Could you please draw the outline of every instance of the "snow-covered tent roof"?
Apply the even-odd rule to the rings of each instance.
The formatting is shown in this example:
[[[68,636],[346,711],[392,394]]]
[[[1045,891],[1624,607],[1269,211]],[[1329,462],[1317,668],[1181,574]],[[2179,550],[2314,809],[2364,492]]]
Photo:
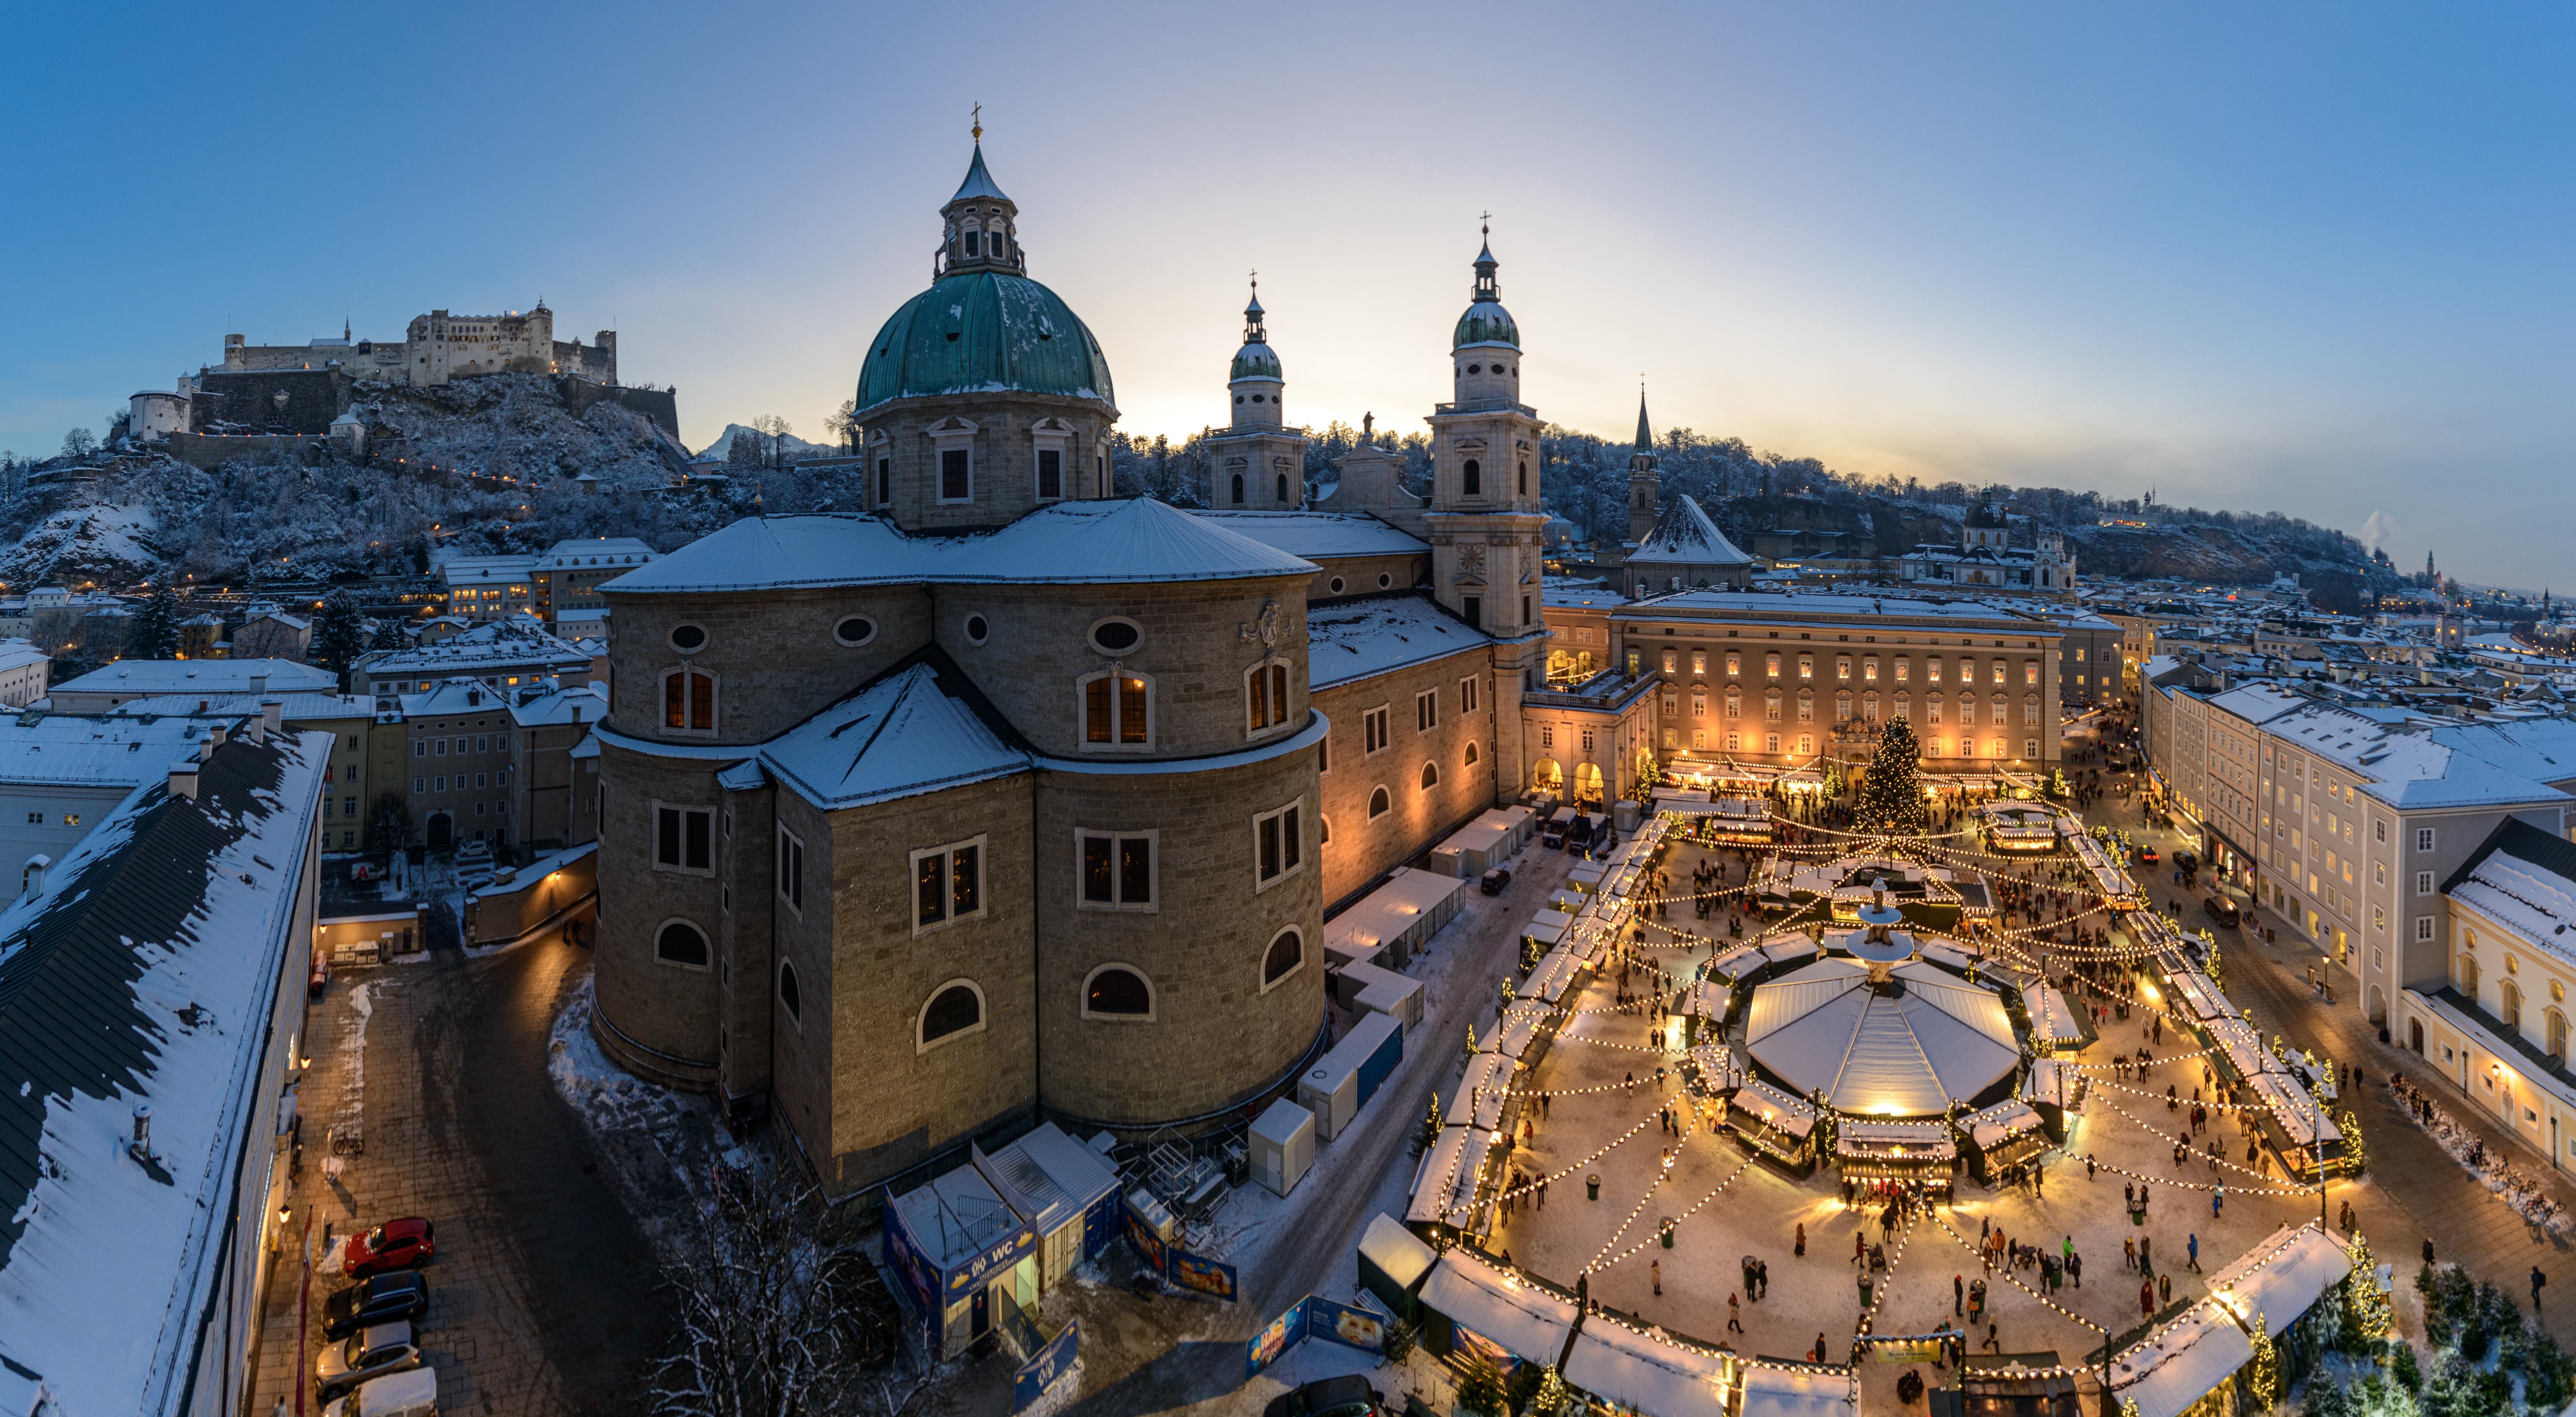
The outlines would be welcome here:
[[[2209,1290],[2248,1326],[2259,1313],[2270,1334],[2282,1334],[2332,1287],[2351,1273],[2351,1259],[2345,1245],[2312,1221],[2294,1230],[2285,1224],[2245,1253],[2240,1259],[2209,1276]]]
[[[1030,757],[998,735],[966,697],[974,691],[944,668],[944,658],[928,650],[760,748],[756,757],[769,772],[817,807],[829,810],[861,806],[1002,777],[1029,770]]]
[[[1825,1369],[1803,1370],[1750,1366],[1744,1372],[1736,1417],[1853,1417],[1860,1409],[1856,1382],[1852,1374]]]
[[[2138,1417],[2178,1417],[2252,1359],[2252,1341],[2218,1302],[2204,1298],[2142,1344],[2117,1357],[2112,1364],[2111,1380],[2114,1394],[2124,1404],[2134,1404]]]
[[[331,735],[322,733],[232,737],[200,765],[195,801],[150,784],[129,796],[49,872],[44,887],[0,912],[0,1217],[0,1369],[49,1393],[42,1411],[70,1414],[180,1411],[207,1327],[233,1302],[232,1219],[256,1199],[272,1142],[255,1131],[284,1041],[272,1030],[300,903],[312,897],[305,866]],[[148,1152],[138,1159],[128,1148],[137,1106],[151,1107]]]
[[[1943,1112],[1951,1101],[1973,1099],[2017,1067],[2020,1054],[2008,1015],[1995,993],[1920,961],[1893,967],[1903,992],[1881,993],[1871,988],[1867,966],[1835,956],[1756,987],[1747,1021],[1748,1049],[1757,1062],[1784,1080],[1800,1096],[1821,1090],[1826,1102],[1840,1111],[1870,1115],[1919,1116]]]
[[[1426,1307],[1479,1333],[1526,1361],[1552,1365],[1562,1356],[1576,1316],[1575,1304],[1455,1248],[1444,1253],[1425,1281],[1420,1297]]]
[[[1725,1356],[1665,1341],[1616,1322],[1589,1318],[1566,1357],[1562,1377],[1572,1386],[1624,1408],[1661,1417],[1725,1417],[1731,1364]]]
[[[1752,560],[1729,540],[1691,496],[1683,495],[1672,498],[1646,537],[1626,556],[1625,565],[1750,565]]]

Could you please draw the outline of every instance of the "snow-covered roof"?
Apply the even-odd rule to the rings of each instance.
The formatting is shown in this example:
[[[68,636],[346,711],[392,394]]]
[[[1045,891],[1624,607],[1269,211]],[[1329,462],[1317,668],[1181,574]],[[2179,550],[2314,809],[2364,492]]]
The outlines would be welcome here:
[[[1429,554],[1429,545],[1420,539],[1373,516],[1358,513],[1276,510],[1254,511],[1199,510],[1191,513],[1287,554],[1308,559]]]
[[[1318,605],[1308,612],[1308,668],[1310,688],[1317,689],[1370,677],[1390,670],[1491,645],[1490,637],[1457,619],[1424,595],[1398,593]]]
[[[299,691],[273,694],[174,694],[132,700],[108,711],[120,717],[217,714],[237,717],[258,714],[265,703],[280,703],[283,720],[289,723],[354,718],[373,718],[376,711],[372,697]]]
[[[877,516],[821,514],[743,519],[602,586],[610,594],[745,591],[795,586],[844,586],[937,582],[1054,584],[1213,580],[1315,574],[1315,564],[1203,518],[1153,499],[1053,503],[996,530],[959,536],[909,536]]]
[[[2234,1262],[2209,1276],[2210,1291],[2248,1327],[2258,1313],[2270,1334],[2281,1335],[2331,1288],[2351,1273],[2351,1259],[2345,1244],[2311,1221],[2295,1230],[2285,1224]]]
[[[442,582],[447,585],[475,585],[528,580],[539,561],[535,555],[515,554],[492,556],[462,556],[451,558],[440,565]]]
[[[194,754],[214,726],[237,727],[242,715],[222,714],[200,717],[168,717],[145,720],[114,715],[31,714],[0,719],[0,783],[15,785],[88,786],[126,791],[165,778],[171,761]]]
[[[335,693],[339,685],[334,672],[296,661],[281,659],[177,660],[126,659],[52,686],[53,694],[104,693],[135,696],[165,694],[233,694],[304,691]]]
[[[645,541],[630,537],[597,537],[561,540],[534,560],[535,568],[548,570],[617,565],[639,565],[655,560],[658,554]]]
[[[476,679],[459,677],[439,681],[428,691],[399,695],[403,714],[409,719],[471,713],[489,714],[509,709],[511,696]]]
[[[1576,1337],[1564,1363],[1562,1378],[1570,1385],[1624,1409],[1664,1417],[1726,1417],[1730,1363],[1721,1355],[1652,1338],[1618,1323],[1591,1320]]]
[[[2114,1394],[2125,1404],[2134,1404],[2139,1417],[2179,1417],[2252,1359],[2252,1341],[2217,1300],[2204,1298],[2143,1342],[2114,1359],[2111,1378]]]
[[[1548,584],[1543,587],[1542,600],[1545,607],[1567,609],[1592,609],[1609,610],[1628,603],[1628,598],[1616,591],[1597,585],[1564,585]]]
[[[220,1285],[239,1239],[230,1229],[247,1187],[261,1186],[271,1139],[249,1134],[263,1094],[278,1082],[264,1054],[285,1044],[270,1028],[299,908],[313,890],[304,870],[330,734],[233,738],[200,767],[196,801],[148,785],[125,800],[47,874],[45,887],[0,912],[0,1217],[0,1367],[43,1387],[64,1415],[180,1411],[207,1325],[232,1295]],[[148,1161],[128,1151],[137,1106],[152,1108]]]
[[[363,660],[360,669],[371,678],[431,678],[486,669],[524,665],[561,666],[574,671],[587,670],[590,654],[536,626],[531,620],[494,621],[445,638]]]
[[[1802,1095],[1821,1089],[1826,1103],[1844,1112],[1865,1115],[1917,1116],[1942,1113],[1953,1100],[1970,1100],[2014,1070],[2020,1056],[2010,1021],[1997,994],[1925,962],[1898,964],[1893,973],[1905,983],[1902,994],[1881,994],[1870,988],[1868,967],[1847,958],[1833,956],[1756,987],[1746,1023],[1747,1045],[1752,1057]]]
[[[973,692],[950,680],[927,654],[897,669],[760,748],[756,755],[765,768],[815,806],[826,809],[856,807],[1026,772],[1031,758],[1002,739],[960,695]]]
[[[2307,704],[2308,699],[2269,683],[2246,684],[2211,697],[2208,704],[2250,724],[2263,724]]]
[[[2343,767],[2362,779],[2361,791],[2403,811],[2490,805],[2569,802],[2570,794],[2549,784],[2576,778],[2576,726],[2563,719],[2536,719],[2510,723],[2433,727],[2383,723],[2376,718],[2329,705],[2312,704],[2268,722],[2265,730],[2283,742]]]
[[[1975,601],[1935,601],[1880,595],[1803,592],[1780,593],[1744,591],[1686,590],[1647,598],[1622,613],[1622,618],[1638,618],[1693,611],[1716,611],[1758,620],[1793,620],[1805,617],[1848,619],[1858,617],[1886,617],[1940,621],[1939,629],[1998,628],[2014,634],[2057,634],[2057,626],[2038,615]]]
[[[2447,896],[2539,946],[2576,961],[2576,844],[2518,819],[2509,818],[2498,826],[2443,887]]]
[[[604,697],[590,686],[556,687],[531,696],[518,695],[509,707],[514,723],[521,727],[566,726],[595,722],[604,716],[607,706]]]
[[[1577,1313],[1572,1302],[1536,1287],[1458,1248],[1445,1251],[1424,1282],[1420,1301],[1434,1311],[1489,1338],[1525,1361],[1552,1365],[1562,1354]]]
[[[1693,497],[1682,494],[1669,500],[1651,531],[1626,558],[1626,565],[1750,565],[1752,559],[1736,547],[1711,520]]]
[[[1853,1417],[1860,1409],[1856,1383],[1851,1374],[1824,1369],[1798,1370],[1750,1365],[1743,1371],[1737,1417]]]

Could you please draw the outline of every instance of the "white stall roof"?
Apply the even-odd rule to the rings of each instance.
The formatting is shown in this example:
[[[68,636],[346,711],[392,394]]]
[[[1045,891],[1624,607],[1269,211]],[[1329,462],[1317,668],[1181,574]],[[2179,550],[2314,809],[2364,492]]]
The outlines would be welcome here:
[[[2212,1301],[2204,1298],[2151,1339],[2113,1360],[2111,1378],[2115,1396],[2135,1406],[2138,1417],[2178,1417],[2252,1359],[2252,1344],[2246,1333]]]
[[[1898,965],[1895,972],[1908,986],[1903,995],[1881,995],[1869,988],[1866,966],[1834,956],[1755,988],[1745,1036],[1755,1058],[1802,1092],[1818,1091],[1839,1110],[1872,1115],[1923,1115],[1943,1111],[1953,1099],[1974,1097],[2018,1065],[2019,1056],[2009,1020],[1994,993],[1920,962]]]
[[[1452,1092],[1443,1115],[1445,1121],[1467,1124],[1488,1132],[1500,1126],[1501,1114],[1508,1095],[1514,1069],[1512,1062],[1497,1053],[1480,1051],[1469,1060],[1457,1086]]]
[[[1361,1237],[1359,1251],[1399,1286],[1409,1288],[1423,1277],[1435,1264],[1438,1255],[1433,1249],[1391,1216],[1382,1213],[1373,1217]]]
[[[1737,1417],[1848,1417],[1860,1410],[1854,1380],[1847,1374],[1823,1370],[1803,1371],[1749,1366],[1743,1376]]]
[[[1576,1315],[1575,1305],[1454,1248],[1442,1256],[1426,1280],[1421,1295],[1424,1305],[1490,1339],[1526,1361],[1554,1365],[1562,1355]]]
[[[2209,1283],[2212,1294],[2219,1295],[2250,1324],[2253,1313],[2261,1313],[2269,1333],[2281,1334],[2328,1290],[2351,1272],[2351,1261],[2344,1245],[2311,1222],[2295,1231],[2286,1225],[2252,1247],[2240,1261],[2211,1275]]]
[[[1424,923],[1424,917],[1440,918],[1439,912],[1465,883],[1457,877],[1405,867],[1396,871],[1386,883],[1326,924],[1326,946],[1365,952],[1390,941],[1408,938]]]
[[[1598,1398],[1657,1417],[1725,1417],[1729,1362],[1725,1357],[1665,1342],[1597,1317],[1586,1324],[1566,1358],[1561,1376],[1567,1383]]]
[[[1573,922],[1573,916],[1557,910],[1542,910],[1536,914],[1524,928],[1524,936],[1552,946],[1560,942]]]

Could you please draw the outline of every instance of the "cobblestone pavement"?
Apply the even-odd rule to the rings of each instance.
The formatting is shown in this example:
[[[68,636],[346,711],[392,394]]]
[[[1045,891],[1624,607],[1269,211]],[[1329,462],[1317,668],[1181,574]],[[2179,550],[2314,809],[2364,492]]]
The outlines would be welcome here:
[[[2333,1059],[2340,1069],[2357,1065],[2371,1076],[2368,1087],[2344,1095],[2362,1123],[2371,1181],[2406,1222],[2403,1232],[2381,1223],[2371,1231],[2380,1258],[2395,1262],[2402,1281],[2414,1272],[2424,1237],[2432,1238],[2438,1259],[2458,1262],[2477,1278],[2495,1283],[2509,1296],[2527,1296],[2533,1265],[2550,1274],[2555,1290],[2576,1276],[2576,1260],[2566,1239],[2535,1228],[2471,1176],[2396,1105],[2384,1084],[2391,1071],[2404,1071],[2419,1083],[2435,1082],[2440,1071],[2405,1049],[2382,1043],[2358,1006],[2358,982],[2268,908],[2257,908],[2250,917],[2256,929],[2220,933],[2227,993],[2268,1032],[2276,1031]],[[2576,1214],[2576,1188],[2539,1153],[2481,1114],[2454,1086],[2431,1089],[2449,1114],[2530,1175],[2545,1177],[2559,1199]],[[2163,851],[2191,847],[2178,833],[2144,826],[2141,813],[2112,796],[2087,809],[2087,820],[2124,829]],[[2186,918],[2198,913],[2208,885],[2186,896],[2165,867],[2139,868],[2157,904],[2183,900]],[[2543,1312],[2544,1323],[2564,1343],[2576,1344],[2576,1306],[2563,1302]],[[2304,977],[2311,966],[2323,967],[2333,984],[2335,1002],[2319,999]],[[2260,928],[2270,929],[2276,943],[2263,944]],[[2207,925],[2206,915],[2186,923]]]
[[[420,1340],[439,1376],[441,1410],[464,1417],[635,1411],[658,1327],[653,1263],[639,1229],[600,1171],[600,1159],[578,1115],[556,1095],[548,1073],[548,1026],[591,965],[587,953],[551,937],[487,958],[439,948],[418,963],[340,972],[309,1016],[311,1070],[302,1087],[304,1158],[289,1233],[307,1232],[317,1260],[333,1237],[388,1217],[421,1214],[437,1223],[438,1256],[427,1269],[433,1300]],[[341,1282],[318,1262],[307,1285],[302,1247],[292,1243],[276,1262],[264,1324],[254,1411],[318,1412],[309,1381],[323,1301]],[[362,1118],[365,1146],[337,1177],[325,1175],[330,1125]]]

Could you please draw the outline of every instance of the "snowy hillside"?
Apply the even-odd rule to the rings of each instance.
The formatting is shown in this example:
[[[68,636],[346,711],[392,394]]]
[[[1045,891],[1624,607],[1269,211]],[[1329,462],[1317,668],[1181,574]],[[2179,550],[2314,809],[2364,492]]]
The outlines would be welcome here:
[[[721,434],[693,456],[700,459],[711,457],[720,461],[730,461],[736,439],[756,440],[764,461],[771,440],[765,435],[739,424],[728,424]],[[832,456],[844,451],[839,447],[809,442],[791,433],[784,438],[784,452],[788,460],[806,457]]]

